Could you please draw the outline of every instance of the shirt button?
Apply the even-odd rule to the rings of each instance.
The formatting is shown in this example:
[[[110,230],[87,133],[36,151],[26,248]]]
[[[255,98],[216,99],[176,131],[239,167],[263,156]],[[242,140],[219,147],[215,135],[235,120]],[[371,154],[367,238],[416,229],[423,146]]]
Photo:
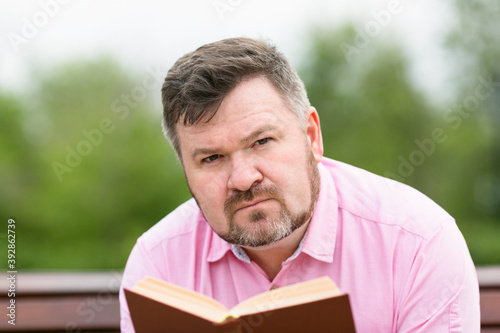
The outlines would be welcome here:
[[[270,290],[274,290],[280,288],[278,286],[274,285],[272,285],[270,289]]]

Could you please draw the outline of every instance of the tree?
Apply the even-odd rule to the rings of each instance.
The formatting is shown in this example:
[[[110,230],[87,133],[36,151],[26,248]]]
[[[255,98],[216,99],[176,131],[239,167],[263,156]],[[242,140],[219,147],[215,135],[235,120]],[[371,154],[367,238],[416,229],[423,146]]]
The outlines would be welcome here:
[[[75,62],[55,67],[33,78],[31,96],[23,96],[23,103],[2,99],[2,128],[0,142],[3,156],[7,157],[2,180],[9,188],[0,202],[1,215],[16,217],[19,253],[18,258],[19,267],[33,269],[89,269],[122,268],[137,237],[179,204],[189,198],[181,168],[161,132],[161,111],[151,108],[151,94],[158,98],[160,84],[145,75],[137,80],[110,59],[102,60]]]
[[[421,150],[416,141],[425,139],[429,132],[431,122],[430,109],[423,95],[416,90],[409,79],[408,70],[408,63],[399,47],[394,44],[382,42],[372,44],[360,50],[353,59],[347,59],[342,47],[348,42],[355,39],[356,32],[351,25],[338,30],[319,28],[312,31],[305,62],[300,67],[300,72],[305,82],[311,102],[317,108],[321,118],[321,125],[324,137],[326,155],[369,170],[373,172],[411,184],[424,190],[428,186],[424,177],[430,163],[428,154],[417,152]]]

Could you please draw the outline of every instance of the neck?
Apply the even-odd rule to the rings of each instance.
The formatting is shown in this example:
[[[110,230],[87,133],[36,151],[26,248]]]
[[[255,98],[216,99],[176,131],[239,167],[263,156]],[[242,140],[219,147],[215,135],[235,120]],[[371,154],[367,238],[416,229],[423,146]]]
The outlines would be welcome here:
[[[291,256],[295,252],[304,236],[308,226],[309,221],[285,238],[275,243],[257,248],[248,247],[244,247],[245,250],[250,259],[259,265],[267,275],[271,282],[277,275],[281,269],[283,262]]]

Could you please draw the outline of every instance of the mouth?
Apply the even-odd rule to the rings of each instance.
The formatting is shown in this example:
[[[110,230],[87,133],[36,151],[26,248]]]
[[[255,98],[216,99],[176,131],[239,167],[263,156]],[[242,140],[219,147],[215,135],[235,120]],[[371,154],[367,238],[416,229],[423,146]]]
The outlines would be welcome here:
[[[265,202],[266,202],[273,199],[270,198],[259,198],[261,199],[257,199],[250,202],[247,202],[239,206],[235,211],[239,211],[242,210],[256,207]]]

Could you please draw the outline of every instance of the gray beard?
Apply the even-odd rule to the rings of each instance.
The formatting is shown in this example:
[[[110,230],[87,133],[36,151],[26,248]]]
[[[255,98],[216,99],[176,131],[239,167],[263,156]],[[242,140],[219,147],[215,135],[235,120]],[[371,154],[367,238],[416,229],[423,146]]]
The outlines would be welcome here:
[[[219,237],[228,242],[237,245],[251,247],[257,247],[271,244],[287,237],[293,232],[308,222],[312,217],[315,205],[319,196],[320,184],[320,178],[318,168],[314,156],[310,147],[306,146],[308,153],[308,175],[310,186],[311,195],[309,207],[295,215],[291,213],[290,209],[286,206],[281,189],[274,185],[255,185],[246,191],[237,193],[227,199],[223,209],[229,223],[229,231],[226,233],[217,233]],[[250,201],[256,197],[260,197],[274,199],[280,203],[281,207],[280,212],[278,217],[272,218],[266,215],[264,211],[260,210],[256,210],[249,213],[250,224],[245,227],[238,226],[234,220],[234,215],[236,208],[241,202]],[[197,203],[206,221],[208,221],[198,201],[189,184],[189,180],[186,178],[189,190]]]
[[[226,201],[225,208],[225,213],[229,221],[229,231],[225,234],[218,234],[221,238],[230,243],[242,246],[253,247],[257,247],[271,244],[287,237],[293,232],[305,224],[311,219],[315,205],[319,196],[319,172],[312,152],[309,148],[308,165],[308,176],[310,185],[311,197],[309,207],[303,211],[293,215],[286,205],[284,201],[281,189],[274,185],[264,186],[257,185],[244,192],[237,193]],[[253,200],[256,197],[272,198],[280,202],[281,208],[279,216],[275,218],[266,215],[264,211],[260,210],[253,211],[249,214],[250,224],[244,227],[237,225],[234,220],[234,208],[241,202]]]
[[[286,237],[306,223],[310,219],[311,215],[307,213],[300,214],[299,216],[292,216],[290,212],[286,207],[282,205],[280,216],[276,218],[268,217],[263,211],[259,210],[251,212],[249,217],[251,225],[245,227],[241,227],[234,223],[230,223],[230,229],[227,234],[218,234],[221,238],[230,243],[242,246],[257,247],[271,244],[280,240]]]

